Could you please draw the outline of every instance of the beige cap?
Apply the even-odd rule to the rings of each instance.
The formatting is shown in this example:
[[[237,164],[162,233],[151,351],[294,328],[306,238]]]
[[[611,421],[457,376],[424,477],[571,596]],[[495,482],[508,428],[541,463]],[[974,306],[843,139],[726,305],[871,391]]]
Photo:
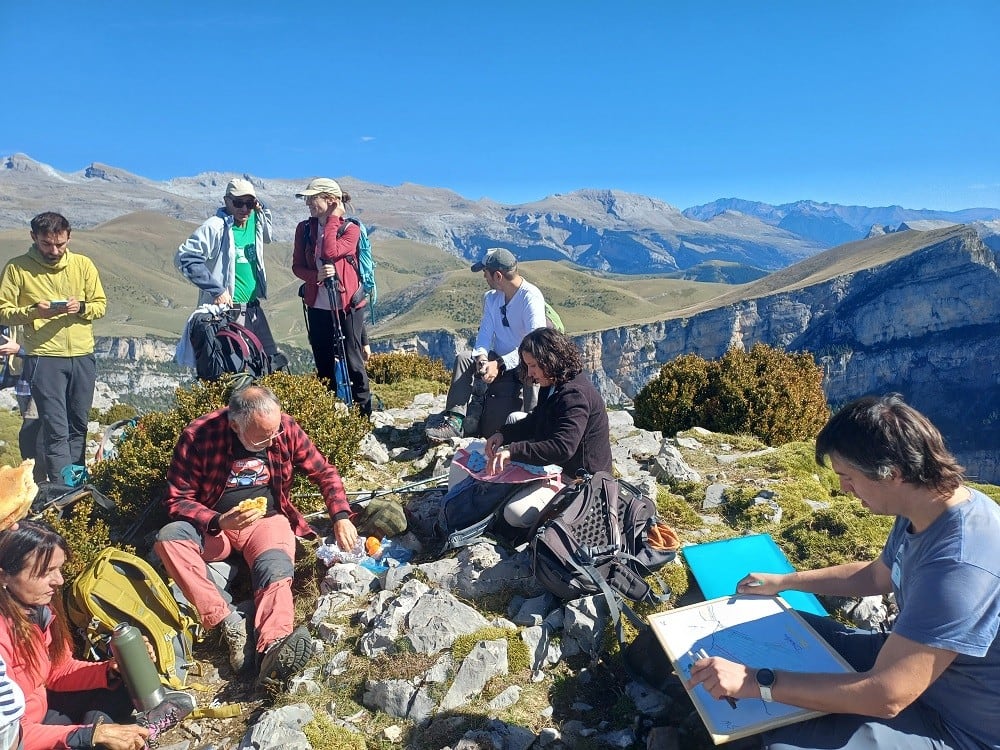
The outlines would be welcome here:
[[[296,199],[325,193],[332,195],[338,198],[342,198],[343,194],[339,185],[335,180],[327,178],[315,178],[309,182],[305,189],[295,195]]]
[[[248,180],[241,178],[234,178],[228,183],[225,196],[248,196],[257,197],[253,184]]]

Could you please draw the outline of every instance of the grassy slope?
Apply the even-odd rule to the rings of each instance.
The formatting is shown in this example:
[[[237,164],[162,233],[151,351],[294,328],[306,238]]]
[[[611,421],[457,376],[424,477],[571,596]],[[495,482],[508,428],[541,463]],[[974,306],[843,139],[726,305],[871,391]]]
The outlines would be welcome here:
[[[98,335],[175,337],[193,308],[196,297],[195,289],[174,270],[173,259],[177,246],[187,238],[196,225],[149,212],[137,212],[89,230],[74,230],[71,247],[96,261],[109,299],[109,315],[97,324]],[[467,263],[437,248],[405,240],[377,236],[373,238],[379,286],[379,321],[373,336],[401,335],[429,329],[472,330],[478,324],[485,285],[480,275],[471,273]],[[522,271],[528,279],[540,286],[561,314],[572,332],[600,329],[634,321],[654,319],[678,307],[684,307],[715,296],[731,287],[655,277],[598,275],[563,262],[540,261],[524,263]],[[291,274],[291,246],[286,242],[267,247],[269,288],[268,315],[277,338],[304,347],[305,331],[297,290],[300,282]],[[0,230],[0,263],[26,251],[30,241],[27,230]]]
[[[736,286],[688,281],[653,275],[633,276],[600,273],[582,269],[567,261],[533,261],[522,264],[523,276],[540,287],[562,317],[571,334],[692,314],[745,299],[798,288],[844,273],[883,263],[944,238],[961,229],[945,229],[927,233],[905,232],[837,247],[752,283]],[[110,302],[108,316],[97,324],[97,335],[176,337],[194,306],[196,291],[172,267],[175,248],[188,237],[195,225],[150,212],[141,212],[118,218],[92,230],[74,231],[72,247],[93,258],[100,270]],[[481,312],[481,299],[486,287],[480,275],[469,272],[467,263],[432,246],[376,235],[373,239],[379,285],[378,323],[371,332],[374,337],[407,335],[426,330],[475,331]],[[286,242],[267,247],[270,296],[266,306],[277,340],[305,347],[306,343],[301,303],[296,293],[300,282],[290,272],[291,248]],[[0,263],[24,251],[29,244],[28,231],[0,230]]]

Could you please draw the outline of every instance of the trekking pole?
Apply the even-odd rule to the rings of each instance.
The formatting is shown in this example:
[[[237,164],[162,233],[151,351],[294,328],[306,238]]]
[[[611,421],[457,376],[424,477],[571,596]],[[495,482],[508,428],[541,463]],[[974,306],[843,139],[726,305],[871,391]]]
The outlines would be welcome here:
[[[342,399],[350,409],[353,405],[353,397],[346,356],[345,339],[339,316],[339,303],[334,286],[336,276],[325,279],[323,283],[327,290],[329,300],[334,331],[335,344],[339,347],[339,364],[335,364],[335,379],[342,379],[343,386],[341,394]],[[336,351],[334,359],[338,359]]]
[[[351,505],[358,505],[363,507],[368,504],[371,500],[390,495],[409,491],[427,484],[437,483],[444,479],[448,478],[449,473],[444,473],[422,480],[420,480],[395,488],[383,490],[373,490],[347,494],[355,496],[358,498],[352,501]]]
[[[387,490],[367,490],[359,492],[350,492],[345,494],[359,498],[350,502],[351,506],[365,507],[374,499],[398,493],[407,492],[415,494],[434,490],[438,487],[422,489],[416,489],[423,485],[440,482],[448,477],[449,473],[443,473],[423,480],[420,480]],[[309,520],[327,515],[327,510],[307,514],[303,517]]]

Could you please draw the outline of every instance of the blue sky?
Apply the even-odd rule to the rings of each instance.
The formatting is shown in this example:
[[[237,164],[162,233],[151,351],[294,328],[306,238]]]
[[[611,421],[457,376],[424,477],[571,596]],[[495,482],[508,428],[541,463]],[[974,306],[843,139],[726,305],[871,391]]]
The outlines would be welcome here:
[[[805,198],[836,203],[946,209],[1000,205],[1000,55],[996,43],[1000,2],[837,0],[547,2],[543,0],[318,3],[241,1],[39,2],[0,3],[0,54],[5,112],[0,122],[0,154],[22,152],[66,172],[99,160],[156,180],[213,170],[242,171],[266,177],[350,176],[391,186],[407,182],[452,189],[466,197],[519,203],[581,188],[613,188],[655,196],[681,208],[728,196],[779,203]]]

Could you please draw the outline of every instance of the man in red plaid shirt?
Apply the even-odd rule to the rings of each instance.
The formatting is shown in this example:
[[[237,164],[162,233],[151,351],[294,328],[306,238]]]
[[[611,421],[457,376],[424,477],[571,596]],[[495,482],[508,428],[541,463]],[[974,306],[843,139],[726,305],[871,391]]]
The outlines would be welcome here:
[[[339,472],[318,450],[293,418],[283,413],[274,392],[264,387],[251,385],[234,393],[227,407],[195,419],[182,431],[167,476],[169,488],[164,501],[171,522],[159,532],[155,548],[167,571],[197,611],[206,630],[220,624],[234,673],[244,669],[248,624],[209,576],[206,563],[222,560],[238,550],[250,566],[255,605],[256,654],[259,666],[258,685],[278,685],[303,667],[312,654],[312,640],[305,626],[294,629],[294,611],[291,584],[294,568],[295,538],[316,536],[289,496],[294,469],[302,470],[320,489],[333,522],[333,533],[341,549],[352,550],[358,539]],[[242,500],[266,497],[266,511],[239,508]]]

